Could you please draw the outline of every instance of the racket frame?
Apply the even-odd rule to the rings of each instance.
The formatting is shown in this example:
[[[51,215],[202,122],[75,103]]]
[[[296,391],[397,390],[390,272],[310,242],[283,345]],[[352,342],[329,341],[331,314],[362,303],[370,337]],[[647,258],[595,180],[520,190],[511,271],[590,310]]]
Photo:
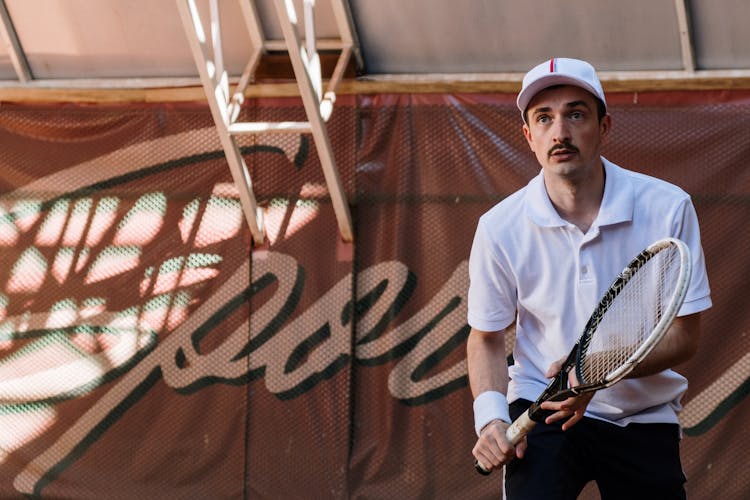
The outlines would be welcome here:
[[[666,309],[649,336],[629,358],[617,369],[609,373],[602,382],[589,384],[577,387],[577,391],[590,390],[586,385],[594,385],[596,390],[611,386],[629,374],[653,349],[661,340],[668,330],[682,305],[686,296],[692,273],[692,264],[689,250],[685,243],[675,238],[665,238],[655,242],[645,249],[623,270],[610,288],[610,290],[617,288],[617,293],[609,298],[609,290],[596,309],[604,308],[599,314],[597,325],[611,304],[615,297],[637,271],[641,267],[658,253],[671,245],[675,245],[678,249],[680,260],[680,272],[671,298]],[[579,348],[580,340],[577,344],[577,357],[576,370],[580,381],[583,377],[580,372],[583,349]],[[593,332],[587,337],[590,339]],[[592,328],[587,324],[587,329]],[[596,311],[592,316],[597,315]]]

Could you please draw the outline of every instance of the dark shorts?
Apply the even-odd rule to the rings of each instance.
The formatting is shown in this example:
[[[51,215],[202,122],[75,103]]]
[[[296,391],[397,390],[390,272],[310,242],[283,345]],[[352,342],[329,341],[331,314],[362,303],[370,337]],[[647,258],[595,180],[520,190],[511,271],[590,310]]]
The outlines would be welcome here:
[[[677,424],[632,424],[621,427],[594,419],[585,418],[564,433],[558,425],[537,424],[527,438],[528,447],[523,459],[513,461],[506,466],[505,487],[508,500],[571,500],[576,498],[588,482],[595,481],[603,500],[686,499],[684,487],[685,479],[681,466],[679,449],[680,435]],[[527,401],[517,401],[510,405],[511,418],[516,419],[531,403]]]

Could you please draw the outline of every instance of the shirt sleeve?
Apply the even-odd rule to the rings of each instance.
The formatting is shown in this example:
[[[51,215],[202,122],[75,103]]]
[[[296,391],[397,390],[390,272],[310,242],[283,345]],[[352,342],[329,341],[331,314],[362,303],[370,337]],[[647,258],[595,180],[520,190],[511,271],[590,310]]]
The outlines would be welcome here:
[[[469,261],[470,284],[468,294],[468,322],[471,327],[488,332],[499,331],[507,327],[515,320],[516,306],[516,287],[507,263],[502,257],[497,244],[491,236],[487,228],[486,219],[481,218],[478,224],[473,243]]]
[[[684,203],[681,218],[677,219],[676,237],[684,241],[690,250],[692,265],[692,274],[690,283],[684,303],[678,314],[680,316],[696,313],[710,308],[712,303],[704,255],[701,242],[699,225],[696,211],[689,197]]]

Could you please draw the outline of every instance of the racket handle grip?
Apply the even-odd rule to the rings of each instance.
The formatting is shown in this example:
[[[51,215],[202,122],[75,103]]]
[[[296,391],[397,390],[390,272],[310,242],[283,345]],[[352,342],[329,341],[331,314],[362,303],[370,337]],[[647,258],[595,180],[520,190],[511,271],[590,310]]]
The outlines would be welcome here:
[[[487,469],[477,460],[476,460],[474,465],[477,472],[482,475],[487,475],[491,474],[492,470],[491,469]]]
[[[526,436],[536,424],[529,416],[529,411],[527,410],[512,423],[506,430],[506,439],[515,446],[517,444]]]
[[[524,437],[537,424],[529,417],[529,411],[527,410],[512,423],[506,430],[506,439],[514,446],[518,444]],[[483,475],[489,475],[493,471],[490,469],[486,469],[479,461],[475,461],[475,468],[477,472]]]

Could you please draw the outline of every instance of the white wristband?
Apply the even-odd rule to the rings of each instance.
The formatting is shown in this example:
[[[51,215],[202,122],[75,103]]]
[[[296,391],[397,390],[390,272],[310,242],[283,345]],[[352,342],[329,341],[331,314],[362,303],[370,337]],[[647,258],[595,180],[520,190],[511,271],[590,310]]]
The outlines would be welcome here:
[[[485,391],[478,395],[473,404],[475,428],[477,436],[479,436],[482,428],[494,419],[498,419],[507,423],[511,422],[509,412],[507,399],[505,395],[497,391]]]

